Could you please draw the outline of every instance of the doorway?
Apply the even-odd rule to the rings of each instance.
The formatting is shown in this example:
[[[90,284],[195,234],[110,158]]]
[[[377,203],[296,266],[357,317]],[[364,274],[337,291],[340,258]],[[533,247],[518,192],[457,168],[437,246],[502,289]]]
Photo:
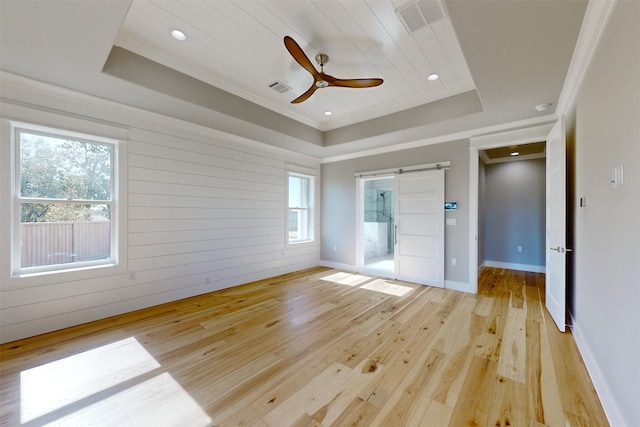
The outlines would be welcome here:
[[[542,140],[546,140],[546,234],[545,249],[546,307],[561,331],[565,331],[566,313],[566,254],[572,250],[565,247],[567,243],[566,228],[566,133],[563,116],[554,124],[548,124],[474,138],[470,139],[470,158],[469,169],[470,184],[469,201],[470,205],[469,242],[470,251],[469,268],[469,280],[474,292],[477,292],[478,268],[478,217],[479,193],[478,189],[479,165],[479,150],[502,147],[514,144],[525,144]]]
[[[357,175],[358,200],[357,233],[357,269],[363,273],[439,287],[444,287],[444,192],[445,170],[450,167],[449,161],[442,164],[422,165],[407,169],[399,169],[393,172],[383,171],[372,173],[366,178],[361,174]]]
[[[479,223],[478,242],[479,266],[493,267],[541,273],[545,272],[545,178],[546,174],[545,155],[545,142],[538,142],[480,151],[479,202]]]
[[[480,151],[495,148],[507,147],[514,145],[528,144],[545,140],[552,128],[552,124],[542,124],[526,128],[487,135],[476,137],[470,139],[469,176],[469,250],[469,291],[477,294],[479,259],[478,247],[479,229],[479,175]]]
[[[363,182],[364,186],[362,203],[364,208],[362,221],[363,249],[363,268],[366,273],[379,276],[393,278],[395,273],[394,264],[394,177],[368,179]]]

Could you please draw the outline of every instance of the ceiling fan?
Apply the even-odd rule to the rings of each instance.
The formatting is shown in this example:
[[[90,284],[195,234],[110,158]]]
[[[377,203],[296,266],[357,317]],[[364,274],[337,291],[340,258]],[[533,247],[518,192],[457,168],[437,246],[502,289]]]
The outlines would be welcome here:
[[[323,70],[324,65],[330,60],[327,54],[318,54],[315,58],[320,67],[320,71],[318,72],[299,45],[289,36],[284,36],[284,42],[286,47],[289,52],[298,63],[313,76],[314,82],[308,90],[290,103],[301,103],[310,97],[317,89],[332,86],[354,88],[365,88],[377,86],[383,83],[383,79],[377,78],[351,79],[339,79],[324,73]]]

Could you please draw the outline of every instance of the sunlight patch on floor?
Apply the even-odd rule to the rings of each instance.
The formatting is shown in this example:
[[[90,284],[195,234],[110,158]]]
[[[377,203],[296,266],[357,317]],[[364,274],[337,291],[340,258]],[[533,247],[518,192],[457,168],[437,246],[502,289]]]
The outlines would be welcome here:
[[[44,426],[85,426],[89,425],[93,427],[122,426],[150,426],[159,427],[179,426],[202,427],[210,425],[212,420],[170,374],[165,372],[157,376],[61,418]]]
[[[360,287],[363,289],[366,289],[384,293],[397,296],[401,296],[405,295],[413,290],[413,288],[408,286],[401,285],[387,281],[383,279],[377,279]]]
[[[32,424],[37,421],[37,425],[62,426],[72,425],[77,426],[114,426],[171,426],[175,425],[206,426],[212,421],[201,408],[167,371],[146,380],[141,376],[162,367],[133,336],[125,339],[20,372],[20,424]],[[55,419],[55,412],[64,408],[67,415]]]
[[[149,354],[135,338],[131,337],[21,372],[20,378],[21,388],[21,419],[23,423],[34,419],[58,409],[158,368],[160,364]]]
[[[355,274],[343,272],[339,272],[323,277],[322,280],[328,281],[339,284],[350,286],[356,286],[361,284],[372,279],[371,277]]]
[[[408,286],[402,285],[388,281],[384,279],[375,279],[371,277],[355,274],[343,272],[338,272],[322,278],[324,280],[340,284],[383,293],[396,296],[401,296],[405,295],[413,290],[413,288]]]

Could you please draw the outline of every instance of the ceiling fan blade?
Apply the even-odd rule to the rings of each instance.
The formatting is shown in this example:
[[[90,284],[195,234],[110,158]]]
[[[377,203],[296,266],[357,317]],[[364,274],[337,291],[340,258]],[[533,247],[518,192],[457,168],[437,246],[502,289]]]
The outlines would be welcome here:
[[[284,42],[287,49],[294,59],[305,69],[314,76],[314,79],[318,74],[318,72],[313,65],[304,52],[294,39],[288,36],[284,36]]]
[[[328,81],[329,86],[333,86],[355,88],[365,88],[378,86],[383,83],[383,79],[377,78],[367,78],[363,79],[336,79],[332,81]]]
[[[308,89],[308,90],[298,97],[292,101],[290,102],[293,104],[301,103],[302,102],[309,98],[318,88],[315,83]]]

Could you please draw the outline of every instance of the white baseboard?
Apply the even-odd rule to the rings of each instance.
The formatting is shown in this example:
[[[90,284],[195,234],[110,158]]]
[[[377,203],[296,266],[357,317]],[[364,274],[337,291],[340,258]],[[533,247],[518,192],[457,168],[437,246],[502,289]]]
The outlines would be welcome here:
[[[448,280],[445,280],[445,287],[446,289],[459,291],[470,293],[476,293],[469,285],[468,283],[464,282],[460,282]]]
[[[321,260],[318,263],[319,266],[327,267],[345,271],[350,272],[357,272],[356,266],[354,265],[339,263],[331,261]]]
[[[545,273],[545,266],[529,265],[525,264],[509,263],[487,260],[482,263],[481,267],[488,267],[503,268],[507,269],[523,271],[541,273]]]
[[[572,329],[573,336],[591,379],[597,394],[599,398],[606,416],[611,426],[629,427],[625,421],[614,397],[608,385],[605,377],[601,371],[587,341],[580,328],[579,323],[571,315]]]

